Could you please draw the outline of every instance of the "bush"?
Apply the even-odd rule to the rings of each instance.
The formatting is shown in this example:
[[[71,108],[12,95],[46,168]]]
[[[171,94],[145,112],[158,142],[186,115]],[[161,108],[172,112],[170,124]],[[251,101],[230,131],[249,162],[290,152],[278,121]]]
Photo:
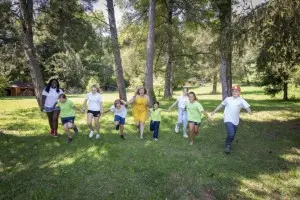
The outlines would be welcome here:
[[[97,87],[100,87],[100,82],[98,77],[94,76],[92,76],[91,78],[90,76],[88,83],[86,87],[86,92],[90,91],[92,86],[95,85],[97,85]]]
[[[0,76],[0,96],[2,96],[6,95],[6,90],[8,86],[8,79],[6,77],[2,76]]]

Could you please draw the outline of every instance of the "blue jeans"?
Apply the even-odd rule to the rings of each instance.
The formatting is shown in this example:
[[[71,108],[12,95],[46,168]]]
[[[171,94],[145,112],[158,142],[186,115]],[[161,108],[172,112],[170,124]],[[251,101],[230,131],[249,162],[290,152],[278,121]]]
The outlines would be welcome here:
[[[225,124],[227,132],[227,137],[225,142],[225,146],[229,146],[227,145],[231,146],[231,144],[234,139],[238,126],[233,124],[234,123],[229,122],[225,122]]]
[[[158,138],[160,123],[160,121],[152,121],[151,119],[150,126],[150,131],[153,131],[153,138]]]

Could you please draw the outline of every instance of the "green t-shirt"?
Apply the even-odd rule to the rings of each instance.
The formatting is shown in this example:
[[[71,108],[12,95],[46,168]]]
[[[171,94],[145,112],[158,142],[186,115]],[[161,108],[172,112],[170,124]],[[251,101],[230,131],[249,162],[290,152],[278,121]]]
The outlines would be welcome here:
[[[188,120],[189,121],[197,122],[200,123],[201,121],[202,110],[203,112],[204,110],[202,106],[199,102],[195,101],[194,103],[188,102],[186,108],[187,108]]]
[[[67,99],[65,103],[62,103],[58,101],[57,105],[61,108],[60,109],[61,118],[72,117],[76,116],[75,115],[75,111],[74,109],[73,102],[71,100]]]
[[[152,107],[150,110],[151,114],[151,120],[154,121],[161,121],[161,117],[160,112],[161,114],[162,109],[159,108],[154,111]]]

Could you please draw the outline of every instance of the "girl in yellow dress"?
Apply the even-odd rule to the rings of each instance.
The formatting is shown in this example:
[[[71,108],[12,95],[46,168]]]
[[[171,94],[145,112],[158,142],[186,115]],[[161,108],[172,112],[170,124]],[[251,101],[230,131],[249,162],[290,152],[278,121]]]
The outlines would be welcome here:
[[[146,88],[142,87],[138,87],[136,92],[134,96],[126,103],[130,104],[134,104],[133,105],[132,113],[137,127],[137,129],[140,133],[140,138],[143,139],[143,134],[144,130],[145,122],[147,119],[149,101],[149,97],[147,96],[147,92]]]

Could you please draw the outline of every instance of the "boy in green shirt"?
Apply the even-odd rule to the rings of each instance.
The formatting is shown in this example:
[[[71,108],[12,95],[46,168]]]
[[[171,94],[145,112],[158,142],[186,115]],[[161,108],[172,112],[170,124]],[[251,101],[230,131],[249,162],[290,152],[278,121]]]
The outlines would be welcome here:
[[[68,99],[67,98],[65,94],[61,94],[60,93],[58,102],[55,103],[54,108],[57,104],[58,107],[60,107],[61,121],[63,125],[65,131],[68,135],[67,143],[68,142],[69,144],[72,140],[72,134],[69,129],[73,129],[76,134],[78,133],[78,130],[75,124],[74,125],[75,115],[75,108],[72,101]]]
[[[197,100],[196,96],[194,92],[189,92],[189,101],[186,106],[188,117],[188,121],[190,133],[190,145],[193,145],[194,143],[194,139],[195,135],[198,135],[199,127],[201,123],[201,115],[203,114],[210,120],[209,116],[208,115],[204,110],[202,106]]]
[[[159,108],[159,102],[155,102],[153,105],[153,108],[149,110],[150,112],[150,116],[151,120],[150,125],[150,131],[153,131],[153,137],[156,142],[158,139],[159,130],[161,119],[161,112],[166,110]]]

